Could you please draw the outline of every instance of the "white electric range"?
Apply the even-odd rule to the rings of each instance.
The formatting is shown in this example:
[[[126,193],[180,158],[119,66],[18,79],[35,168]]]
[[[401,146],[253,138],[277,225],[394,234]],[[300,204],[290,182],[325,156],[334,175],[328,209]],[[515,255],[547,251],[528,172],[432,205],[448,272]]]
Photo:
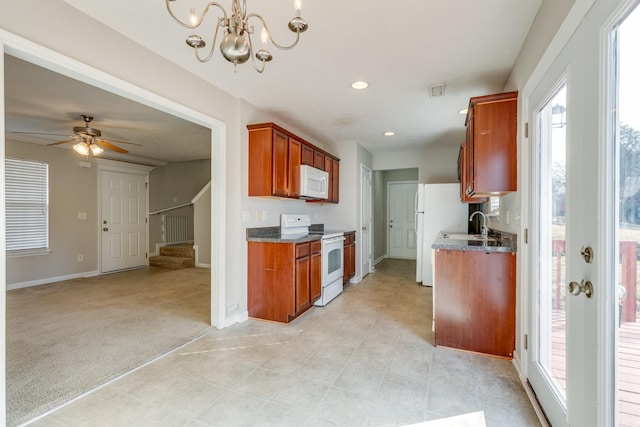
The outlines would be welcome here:
[[[343,259],[344,233],[340,231],[317,231],[309,232],[309,228],[311,224],[310,216],[305,214],[281,214],[281,237],[292,238],[302,238],[312,234],[321,236],[322,254],[321,258],[322,270],[322,292],[321,296],[315,303],[316,306],[324,306],[343,292]]]

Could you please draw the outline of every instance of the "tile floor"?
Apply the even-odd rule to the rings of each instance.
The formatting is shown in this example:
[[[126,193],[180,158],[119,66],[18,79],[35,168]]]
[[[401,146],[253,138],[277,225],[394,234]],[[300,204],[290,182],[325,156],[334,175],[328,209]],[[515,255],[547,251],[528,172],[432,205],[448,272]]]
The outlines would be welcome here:
[[[385,426],[398,426],[483,410],[488,426],[540,426],[511,362],[434,347],[431,329],[431,289],[414,284],[412,261],[386,260],[377,265],[377,270],[358,284],[350,285],[341,296],[325,307],[313,309],[288,325],[251,320],[214,332],[143,367],[34,422],[29,426]]]

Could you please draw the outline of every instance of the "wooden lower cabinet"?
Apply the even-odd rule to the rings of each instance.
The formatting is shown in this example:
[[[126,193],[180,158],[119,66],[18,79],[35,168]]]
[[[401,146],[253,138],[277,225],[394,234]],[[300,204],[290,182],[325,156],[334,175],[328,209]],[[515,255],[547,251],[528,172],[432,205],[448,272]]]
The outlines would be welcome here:
[[[355,262],[356,255],[355,236],[355,232],[351,233],[345,233],[344,247],[343,250],[343,285],[349,283],[350,279],[355,276]]]
[[[435,310],[435,341],[437,346],[443,346],[508,358],[512,358],[515,345],[515,283],[516,261],[516,253],[450,250],[437,250],[435,258],[435,279],[434,288]]]
[[[248,242],[248,309],[250,317],[287,323],[312,307],[314,302],[321,296],[321,241],[303,243]]]

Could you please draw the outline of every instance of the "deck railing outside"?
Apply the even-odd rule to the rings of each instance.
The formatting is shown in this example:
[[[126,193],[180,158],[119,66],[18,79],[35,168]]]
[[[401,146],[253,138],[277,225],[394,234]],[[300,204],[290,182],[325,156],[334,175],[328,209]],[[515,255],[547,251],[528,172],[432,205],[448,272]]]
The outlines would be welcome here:
[[[620,326],[618,332],[618,416],[619,426],[640,426],[640,326],[637,322],[638,310],[638,295],[637,291],[638,273],[638,241],[620,241],[620,270],[619,297],[621,305]],[[554,281],[557,285],[554,291],[553,306],[552,350],[555,358],[553,371],[554,377],[560,387],[566,387],[566,380],[565,361],[556,359],[566,359],[565,339],[566,323],[564,308],[564,301],[566,285],[564,281],[566,240],[553,239],[552,244]]]

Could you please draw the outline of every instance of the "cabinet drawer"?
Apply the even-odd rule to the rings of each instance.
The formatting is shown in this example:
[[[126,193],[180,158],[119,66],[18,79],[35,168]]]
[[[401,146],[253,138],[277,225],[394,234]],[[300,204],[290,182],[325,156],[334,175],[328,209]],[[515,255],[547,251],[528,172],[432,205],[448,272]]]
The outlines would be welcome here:
[[[347,234],[344,236],[345,238],[344,244],[346,245],[353,244],[355,241],[355,234],[351,233],[353,234]]]
[[[310,252],[310,245],[311,244],[307,243],[296,244],[296,259],[307,256],[309,256]]]
[[[321,252],[321,241],[313,241],[315,242],[310,242],[310,247],[311,253],[316,253]]]

